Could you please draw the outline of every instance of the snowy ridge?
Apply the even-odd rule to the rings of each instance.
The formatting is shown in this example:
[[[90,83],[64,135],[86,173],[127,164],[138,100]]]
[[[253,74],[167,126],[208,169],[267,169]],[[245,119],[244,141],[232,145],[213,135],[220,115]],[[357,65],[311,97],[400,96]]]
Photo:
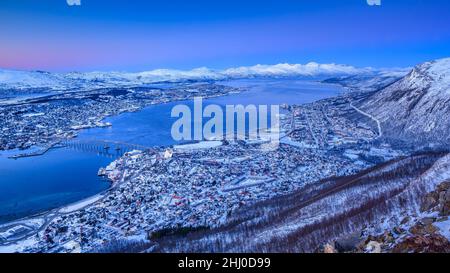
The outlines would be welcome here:
[[[417,66],[407,75],[398,81],[383,89],[368,98],[359,105],[363,110],[371,114],[381,121],[386,134],[400,138],[435,141],[446,141],[450,140],[450,126],[449,122],[450,118],[450,58],[428,62]]]
[[[62,76],[63,75],[48,73],[50,72],[33,71],[27,72],[29,71],[4,70],[0,69],[0,89],[15,88],[19,89],[32,88],[40,88],[59,89],[66,88],[68,83]]]
[[[331,64],[320,64],[313,62],[304,65],[298,64],[286,64],[288,63],[273,65],[257,65],[249,67],[245,67],[231,68],[224,71],[223,74],[229,77],[238,77],[277,76],[309,76],[332,75],[349,75],[358,74],[370,71],[370,68],[365,68],[361,69],[350,66]]]
[[[173,82],[191,80],[217,80],[256,77],[280,77],[297,76],[302,77],[333,76],[356,75],[354,74],[366,73],[372,69],[368,68],[356,68],[351,66],[334,64],[320,64],[311,62],[305,65],[297,64],[258,65],[247,67],[229,68],[229,69],[217,71],[204,67],[191,70],[182,70],[160,69],[135,73],[125,72],[84,72],[54,73],[38,71],[30,71],[0,70],[0,89],[16,89],[39,88],[47,88],[53,90],[76,89],[78,88],[87,89],[107,87],[117,87],[134,86],[158,82],[169,81]]]
[[[370,92],[377,91],[386,87],[397,81],[402,78],[410,72],[412,68],[391,68],[389,69],[382,69],[378,71],[371,70],[366,73],[357,74],[348,76],[343,76],[335,78],[330,78],[323,81],[323,82],[328,83],[332,83],[339,84],[347,88],[351,91],[362,92]]]

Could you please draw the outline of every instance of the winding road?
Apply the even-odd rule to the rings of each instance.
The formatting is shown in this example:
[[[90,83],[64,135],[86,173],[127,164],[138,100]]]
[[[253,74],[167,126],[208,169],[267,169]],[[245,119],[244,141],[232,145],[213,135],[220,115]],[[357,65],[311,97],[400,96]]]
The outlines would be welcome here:
[[[370,118],[376,122],[377,123],[378,131],[379,136],[375,139],[381,138],[383,135],[381,125],[381,123],[377,118],[370,114],[365,112],[362,110],[353,105],[353,102],[351,102],[350,105],[352,108],[361,114]]]

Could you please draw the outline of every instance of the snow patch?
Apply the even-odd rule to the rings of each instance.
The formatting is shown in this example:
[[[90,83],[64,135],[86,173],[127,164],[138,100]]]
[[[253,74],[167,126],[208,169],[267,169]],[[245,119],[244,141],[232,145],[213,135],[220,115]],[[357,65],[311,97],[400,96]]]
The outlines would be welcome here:
[[[223,143],[220,141],[204,141],[197,143],[193,144],[179,145],[175,145],[174,148],[177,151],[187,151],[191,150],[208,149],[215,148],[221,146],[222,146]]]

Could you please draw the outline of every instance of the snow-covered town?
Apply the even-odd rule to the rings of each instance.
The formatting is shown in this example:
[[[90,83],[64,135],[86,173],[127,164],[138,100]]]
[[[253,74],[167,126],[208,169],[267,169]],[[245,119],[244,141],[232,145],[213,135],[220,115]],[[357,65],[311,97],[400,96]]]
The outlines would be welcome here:
[[[24,252],[88,252],[100,249],[107,243],[116,240],[150,240],[155,233],[176,228],[213,228],[225,223],[233,211],[258,202],[291,193],[312,183],[326,178],[350,175],[381,162],[397,157],[404,153],[383,143],[373,144],[378,136],[377,128],[369,118],[366,123],[363,115],[357,113],[349,103],[350,97],[345,96],[303,105],[284,105],[281,115],[281,133],[280,146],[274,150],[264,149],[265,141],[218,140],[129,152],[100,171],[99,175],[107,177],[113,186],[106,192],[88,200],[65,208],[55,210],[34,219],[3,225],[0,234],[0,242],[8,248]],[[352,115],[359,115],[357,124],[352,119]]]

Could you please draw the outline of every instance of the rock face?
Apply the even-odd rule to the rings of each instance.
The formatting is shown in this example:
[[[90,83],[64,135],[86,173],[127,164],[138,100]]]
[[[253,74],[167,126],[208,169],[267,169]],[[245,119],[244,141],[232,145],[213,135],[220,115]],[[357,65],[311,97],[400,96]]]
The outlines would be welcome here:
[[[428,62],[417,66],[407,75],[400,80],[377,92],[366,99],[360,102],[359,106],[364,110],[380,120],[385,134],[391,137],[442,142],[448,143],[450,140],[450,99],[450,58]]]
[[[440,216],[450,216],[450,180],[439,185],[436,190],[426,195],[424,198],[421,208],[422,211],[438,211]]]
[[[426,236],[427,235],[436,233],[438,230],[437,228],[432,225],[432,223],[425,224],[419,223],[409,229],[410,234],[417,235],[417,236],[422,235]]]
[[[428,234],[426,235],[417,235],[407,238],[402,242],[396,245],[392,251],[392,252],[397,253],[450,253],[450,244],[448,240],[444,237],[438,234]]]
[[[421,219],[409,229],[409,235],[392,248],[392,252],[399,253],[450,253],[450,243],[447,236],[447,238],[441,235],[439,229],[435,226],[438,221],[448,219],[450,203],[450,181],[446,181],[438,185],[435,191],[428,193],[423,199],[421,207],[421,211],[425,213],[439,213],[440,219],[433,217],[425,217]]]

